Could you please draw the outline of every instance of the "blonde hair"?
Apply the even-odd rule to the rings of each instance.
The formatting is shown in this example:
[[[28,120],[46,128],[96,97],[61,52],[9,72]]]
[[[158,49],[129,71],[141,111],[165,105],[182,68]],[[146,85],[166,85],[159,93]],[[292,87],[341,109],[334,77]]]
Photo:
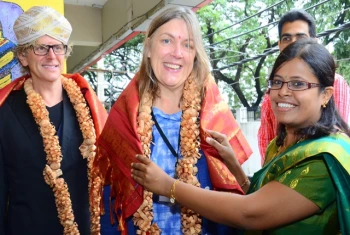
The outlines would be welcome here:
[[[193,36],[195,55],[193,69],[191,73],[201,90],[201,96],[204,92],[203,88],[206,80],[210,72],[210,63],[203,44],[200,26],[197,18],[194,12],[187,8],[176,6],[167,9],[154,18],[150,24],[146,34],[141,64],[138,76],[137,78],[139,91],[139,98],[141,99],[145,93],[150,92],[154,98],[158,92],[158,83],[151,66],[150,58],[148,56],[151,46],[154,34],[157,30],[159,28],[166,23],[174,19],[182,19],[186,23],[189,34]]]
[[[35,41],[22,45],[17,45],[14,51],[15,53],[15,55],[20,62],[20,60],[19,55],[21,55],[25,57],[27,56],[27,50],[30,49],[31,49],[31,47],[39,44],[37,39]],[[30,70],[28,66],[24,66],[20,63],[21,67],[20,70],[23,75],[25,75],[30,74]],[[72,45],[67,45],[67,51],[65,55],[65,58],[69,57],[71,55],[72,51]]]

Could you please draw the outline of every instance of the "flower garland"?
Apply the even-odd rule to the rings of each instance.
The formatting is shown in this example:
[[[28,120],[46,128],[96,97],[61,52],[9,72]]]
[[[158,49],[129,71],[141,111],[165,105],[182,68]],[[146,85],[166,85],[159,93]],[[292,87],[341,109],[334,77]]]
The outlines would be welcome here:
[[[47,110],[43,98],[34,89],[32,79],[30,78],[24,82],[24,89],[27,95],[27,102],[33,114],[34,118],[40,129],[40,133],[43,139],[44,150],[46,154],[47,163],[43,172],[45,182],[52,188],[54,195],[59,219],[61,224],[64,228],[64,234],[72,234],[76,235],[80,234],[78,229],[78,225],[75,221],[68,186],[62,177],[61,163],[62,159],[62,154],[55,128],[50,122],[49,118],[49,114]],[[88,172],[88,178],[89,182],[88,187],[90,194],[90,198],[94,198],[90,203],[90,214],[91,226],[90,224],[91,234],[100,234],[100,206],[99,208],[100,195],[97,193],[102,181],[99,177],[93,177],[91,169],[96,153],[96,148],[95,144],[96,140],[96,136],[94,126],[89,109],[79,87],[75,81],[62,76],[62,83],[72,103],[75,110],[84,141],[79,148],[84,159],[87,158]]]
[[[200,89],[193,78],[189,76],[184,85],[184,89],[182,101],[182,115],[180,136],[181,154],[183,158],[179,159],[176,171],[178,176],[181,181],[200,187],[200,184],[196,176],[198,169],[196,166],[198,160],[201,156],[199,152],[200,146],[200,140],[199,138],[200,130],[198,118],[201,107],[201,100]],[[153,98],[150,93],[144,95],[141,100],[140,105],[138,119],[137,117],[138,127],[137,131],[140,137],[141,142],[144,155],[150,159],[150,146],[152,139],[152,129],[153,123],[151,115],[151,110]],[[152,193],[144,189],[144,201],[138,210],[134,214],[133,220],[135,225],[139,227],[138,234],[160,234],[161,231],[155,222],[152,225],[153,215],[153,208]],[[181,221],[183,234],[201,234],[201,216],[188,208],[182,207],[181,210]]]

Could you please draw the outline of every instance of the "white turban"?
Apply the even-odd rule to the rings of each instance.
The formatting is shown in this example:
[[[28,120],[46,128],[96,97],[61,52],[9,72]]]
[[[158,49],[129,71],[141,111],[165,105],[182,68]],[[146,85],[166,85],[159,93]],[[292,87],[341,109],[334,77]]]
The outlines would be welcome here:
[[[19,45],[26,44],[32,42],[45,35],[47,35],[65,44],[68,42],[72,29],[71,25],[66,18],[54,9],[50,7],[44,6],[35,6],[20,15],[15,22],[13,28]]]

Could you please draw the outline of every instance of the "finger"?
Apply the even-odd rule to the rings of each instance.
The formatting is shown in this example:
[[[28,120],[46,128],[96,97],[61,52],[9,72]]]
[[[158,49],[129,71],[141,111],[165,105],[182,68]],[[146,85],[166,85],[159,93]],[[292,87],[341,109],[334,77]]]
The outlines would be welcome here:
[[[142,180],[143,181],[146,177],[145,173],[144,171],[133,168],[131,170],[131,174],[133,178],[136,177]]]
[[[148,164],[152,161],[151,160],[143,155],[138,154],[137,156],[136,154],[136,159],[137,159],[142,163],[147,165]]]
[[[140,177],[134,174],[131,175],[134,180],[138,183],[142,185],[143,185],[143,179]]]
[[[212,138],[216,140],[220,143],[221,143],[226,139],[226,135],[223,134],[219,132],[211,130],[206,130],[206,132],[208,132],[211,136]]]
[[[207,143],[219,151],[224,147],[216,140],[212,138],[208,137],[207,136],[206,141]]]
[[[228,139],[226,135],[216,131],[209,130],[211,133],[212,134],[212,138],[213,138],[224,147],[230,147],[230,144]]]
[[[143,171],[145,171],[146,167],[145,164],[141,163],[132,163],[131,165],[134,170]]]

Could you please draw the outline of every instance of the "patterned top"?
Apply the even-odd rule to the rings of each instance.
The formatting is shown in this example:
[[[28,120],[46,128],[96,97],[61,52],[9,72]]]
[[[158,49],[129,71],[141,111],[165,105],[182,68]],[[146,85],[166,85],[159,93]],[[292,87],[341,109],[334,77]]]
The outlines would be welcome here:
[[[258,141],[259,149],[261,157],[261,165],[264,162],[266,149],[271,140],[276,136],[277,126],[277,121],[273,113],[270,102],[270,97],[266,94],[263,99],[261,109],[261,123],[260,127],[258,131]],[[349,121],[350,109],[350,88],[345,79],[339,74],[335,74],[334,88],[334,92],[333,94],[335,102],[339,112],[343,119],[347,122]]]
[[[153,195],[154,222],[158,224],[163,234],[170,235],[178,235],[182,234],[181,229],[181,207],[177,204],[171,204],[168,198],[157,196],[159,195]],[[155,125],[153,125],[152,136],[153,141],[155,144],[151,146],[151,159],[168,174],[174,178],[176,159],[168,147],[159,133]],[[178,154],[179,158],[181,158],[179,144],[179,135],[182,112],[181,111],[177,113],[169,115],[154,107],[152,108],[156,119],[164,134],[167,138],[174,149]],[[208,189],[212,189],[212,185],[210,180],[206,158],[201,150],[201,157],[197,164],[198,170],[198,174],[197,176],[202,188]],[[202,234],[235,234],[235,229],[220,225],[203,218],[202,223]]]
[[[154,195],[153,199],[154,221],[160,228],[163,234],[181,234],[181,207],[177,204],[171,204],[167,198]],[[157,126],[153,124],[152,137],[154,144],[151,148],[151,159],[169,175],[174,177],[176,159],[173,155],[161,136],[156,127]],[[180,125],[182,112],[180,112],[170,115],[164,113],[160,110],[153,107],[153,111],[156,119],[159,125],[169,142],[180,158],[179,137]]]
[[[350,188],[350,138],[342,134],[335,134],[315,139],[311,139],[298,142],[276,156],[279,147],[276,144],[276,138],[272,140],[267,148],[265,164],[263,168],[254,174],[248,193],[253,193],[272,181],[277,181],[299,193],[317,205],[320,210],[316,213],[306,218],[275,228],[258,233],[250,231],[244,234],[266,234],[281,235],[304,234],[339,234],[340,229],[343,234],[349,234],[350,228],[350,200],[349,196]]]

